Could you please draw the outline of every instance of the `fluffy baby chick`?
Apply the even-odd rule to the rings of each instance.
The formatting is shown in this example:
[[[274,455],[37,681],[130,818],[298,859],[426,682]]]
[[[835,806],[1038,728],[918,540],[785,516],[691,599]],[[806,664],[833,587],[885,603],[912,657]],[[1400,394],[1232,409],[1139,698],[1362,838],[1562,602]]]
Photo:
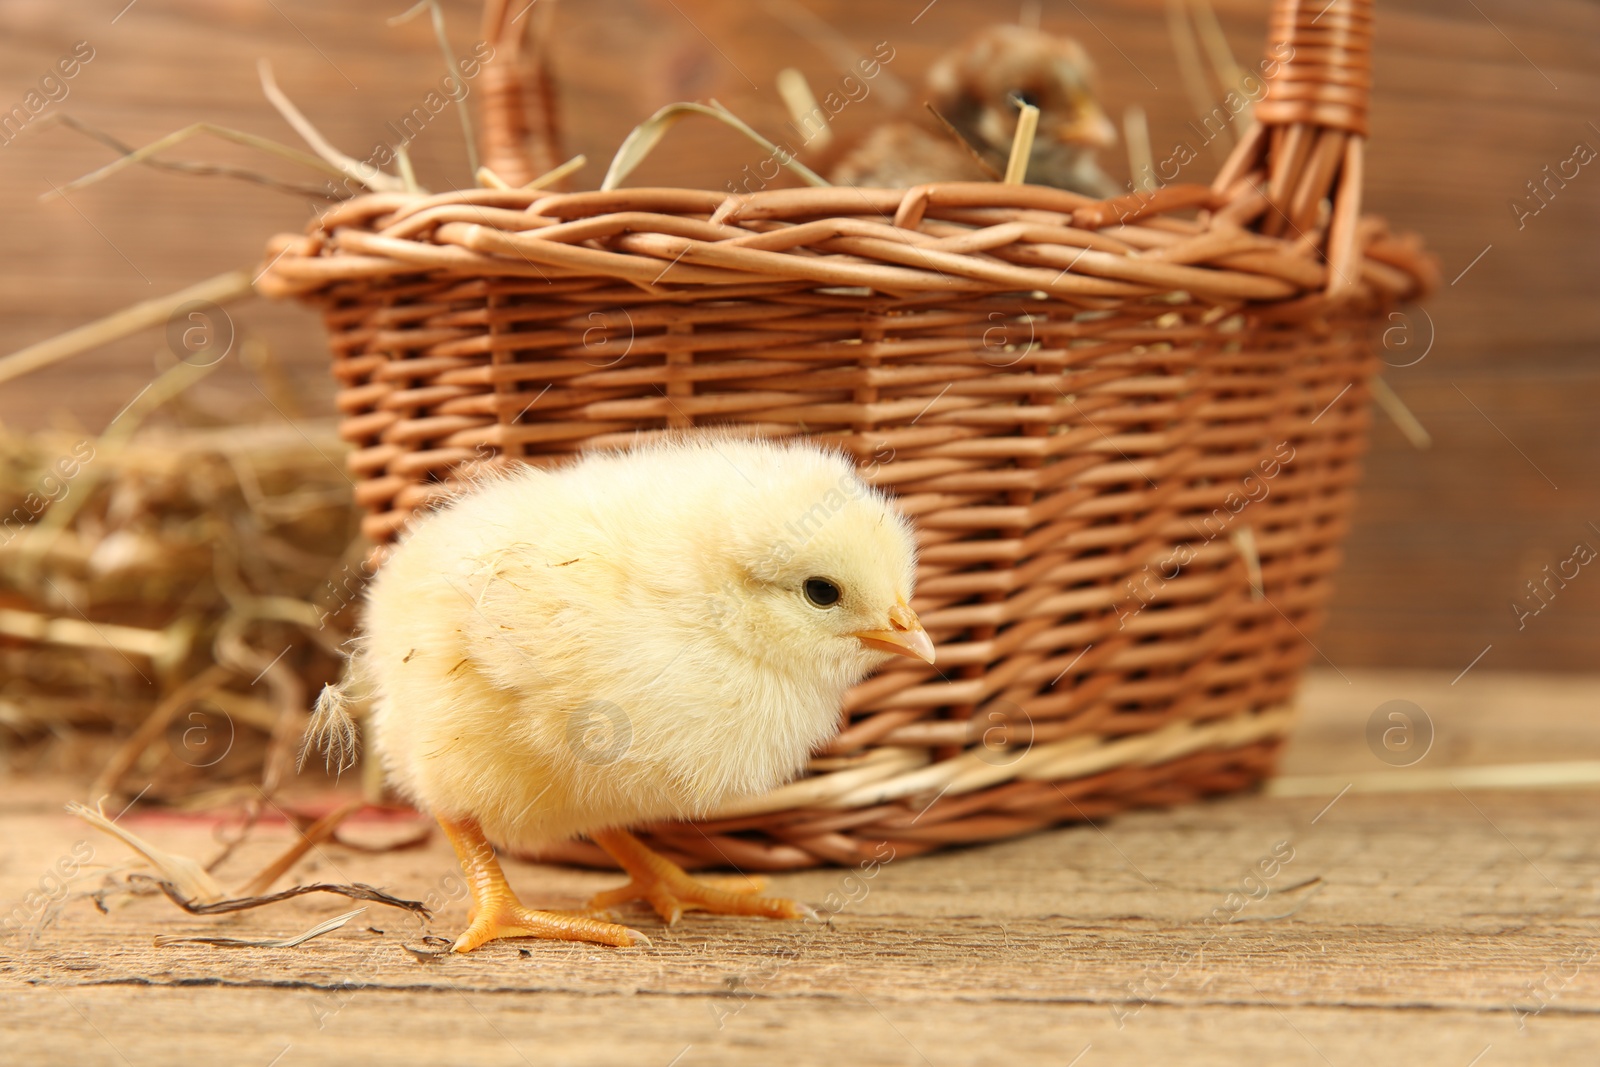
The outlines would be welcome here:
[[[1095,98],[1093,65],[1079,42],[1014,25],[996,25],[982,32],[975,40],[939,60],[926,77],[926,99],[997,173],[1003,173],[1010,154],[1019,111],[1016,101],[1036,105],[1042,112],[1025,180],[1103,198],[1120,192],[1097,164],[1095,150],[1116,143],[1116,130]],[[988,175],[959,144],[919,119],[882,125],[840,161],[828,177],[836,183],[860,186],[898,188],[932,181],[985,179]]]
[[[633,880],[594,899],[594,908],[642,898],[670,923],[686,909],[793,918],[799,906],[702,883],[643,846],[625,827],[647,821],[700,815],[731,799],[767,791],[800,771],[810,752],[837,731],[844,691],[894,654],[934,661],[933,646],[910,605],[916,564],[911,526],[884,496],[861,481],[848,458],[810,445],[687,436],[622,453],[595,454],[554,472],[530,468],[491,479],[419,522],[382,567],[370,588],[357,670],[374,692],[375,743],[391,782],[444,825],[468,877],[473,905],[469,928],[454,944],[463,953],[495,938],[527,936],[629,945],[644,935],[597,918],[529,910],[508,887],[489,842],[526,849],[583,833],[608,851]]]

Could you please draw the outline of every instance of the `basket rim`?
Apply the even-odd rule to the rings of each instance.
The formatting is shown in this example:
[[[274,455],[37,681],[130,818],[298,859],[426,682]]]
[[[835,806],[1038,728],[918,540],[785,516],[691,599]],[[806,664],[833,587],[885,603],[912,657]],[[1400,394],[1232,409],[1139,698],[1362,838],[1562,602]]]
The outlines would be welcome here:
[[[280,234],[270,242],[256,285],[266,296],[312,298],[335,284],[421,273],[492,277],[601,277],[630,282],[655,298],[715,299],[718,287],[755,282],[863,286],[885,292],[978,293],[1037,291],[1069,299],[1138,299],[1181,290],[1208,302],[1268,304],[1295,301],[1325,291],[1340,299],[1395,301],[1415,299],[1437,286],[1438,267],[1414,234],[1396,235],[1374,215],[1357,220],[1355,262],[1341,271],[1301,236],[1260,234],[1241,225],[1242,204],[1207,186],[1181,185],[1102,201],[1051,187],[946,181],[902,189],[798,188],[735,194],[683,187],[646,187],[566,193],[485,188],[438,193],[383,192],[351,198],[310,222],[306,234]]]

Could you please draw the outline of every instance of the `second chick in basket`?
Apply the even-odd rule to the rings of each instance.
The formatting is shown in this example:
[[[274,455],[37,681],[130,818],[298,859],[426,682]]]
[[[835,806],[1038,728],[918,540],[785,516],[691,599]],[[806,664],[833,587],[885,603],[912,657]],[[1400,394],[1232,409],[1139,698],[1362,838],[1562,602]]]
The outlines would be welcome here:
[[[1014,25],[996,25],[982,32],[970,43],[942,57],[929,72],[916,113],[877,127],[837,162],[827,175],[832,182],[863,187],[900,188],[933,181],[988,180],[1005,170],[1017,124],[1018,102],[1039,107],[1040,121],[1025,179],[1031,183],[1050,185],[1096,197],[1110,197],[1121,191],[1099,166],[1096,152],[1117,142],[1116,130],[1096,97],[1094,67],[1078,41]],[[974,151],[965,149],[920,108],[925,98]],[[988,171],[973,158],[973,151],[987,163]]]

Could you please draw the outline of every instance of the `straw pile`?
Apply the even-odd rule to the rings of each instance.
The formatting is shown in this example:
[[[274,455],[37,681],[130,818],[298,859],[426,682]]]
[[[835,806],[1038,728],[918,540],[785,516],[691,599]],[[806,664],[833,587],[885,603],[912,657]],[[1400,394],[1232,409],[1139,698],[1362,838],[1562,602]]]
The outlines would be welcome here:
[[[345,449],[330,422],[265,421],[242,426],[152,425],[134,431],[142,413],[129,409],[100,437],[62,432],[18,434],[0,427],[0,742],[13,766],[79,771],[98,767],[95,794],[145,792],[148,800],[205,804],[274,789],[291,770],[313,687],[336,677],[364,572],[349,482],[340,467]],[[148,390],[157,405],[179,393],[197,373],[181,364]]]

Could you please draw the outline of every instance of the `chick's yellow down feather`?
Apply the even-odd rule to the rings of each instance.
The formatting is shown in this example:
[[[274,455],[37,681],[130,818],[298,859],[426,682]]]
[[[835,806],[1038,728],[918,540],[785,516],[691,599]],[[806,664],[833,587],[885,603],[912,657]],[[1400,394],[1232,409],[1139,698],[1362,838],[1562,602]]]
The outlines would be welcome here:
[[[528,848],[586,833],[607,847],[640,882],[641,876],[603,832],[647,821],[701,815],[732,799],[768,790],[793,776],[838,727],[844,691],[896,652],[932,661],[933,648],[909,604],[916,571],[910,525],[884,495],[864,484],[847,458],[811,445],[690,436],[619,453],[597,453],[553,472],[531,468],[492,478],[418,522],[380,570],[370,589],[357,668],[374,693],[375,744],[392,784],[451,828],[466,826],[502,846]],[[651,897],[659,912],[675,919],[674,907]]]

